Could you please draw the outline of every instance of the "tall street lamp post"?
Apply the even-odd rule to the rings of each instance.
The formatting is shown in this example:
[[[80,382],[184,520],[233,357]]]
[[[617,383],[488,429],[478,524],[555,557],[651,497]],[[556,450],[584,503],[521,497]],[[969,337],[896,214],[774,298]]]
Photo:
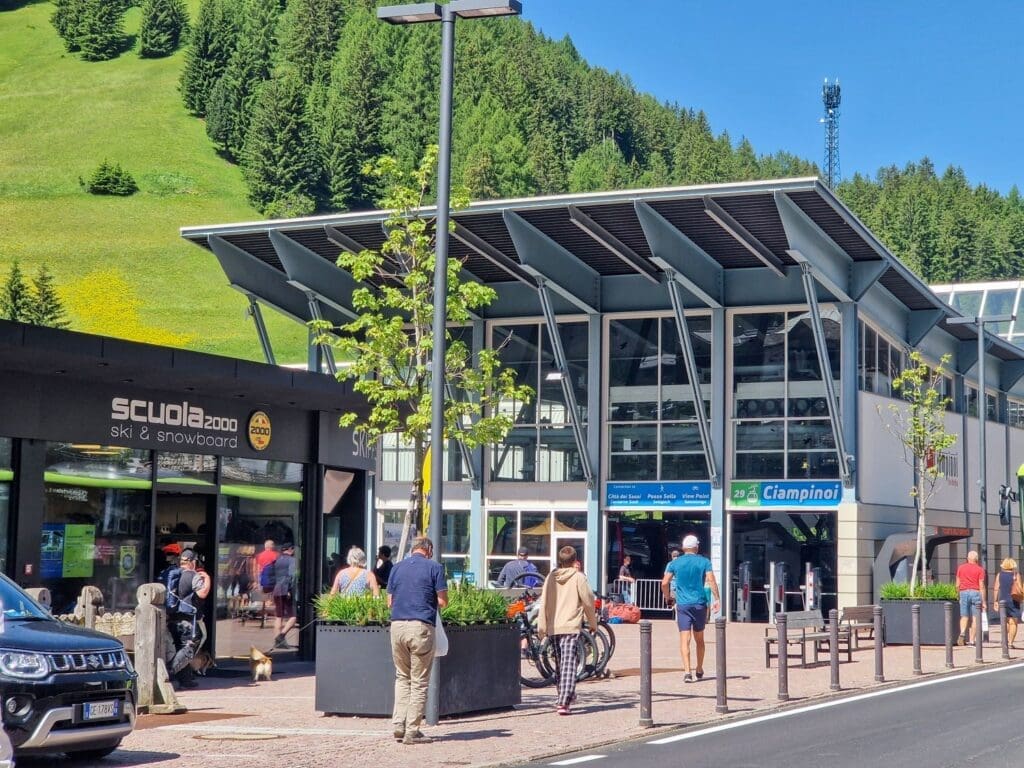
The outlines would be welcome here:
[[[973,317],[954,318],[947,320],[947,325],[977,325],[978,331],[978,391],[977,406],[979,422],[979,476],[981,541],[980,554],[980,563],[983,568],[987,568],[988,528],[986,501],[986,437],[987,403],[985,376],[985,325],[990,323],[1013,322],[1016,315],[1009,314],[1005,315],[980,315]]]
[[[446,353],[446,310],[449,227],[452,110],[455,46],[455,22],[457,18],[467,19],[517,15],[522,12],[520,0],[453,0],[447,4],[421,3],[377,8],[377,18],[395,25],[435,22],[442,23],[439,147],[437,184],[437,218],[435,236],[433,343],[431,370],[432,407],[430,476],[431,480],[430,516],[427,534],[434,543],[434,559],[441,563],[442,548],[441,543],[443,505],[444,461],[444,368]],[[439,712],[437,661],[435,661],[428,694],[426,717],[428,724],[437,724]]]

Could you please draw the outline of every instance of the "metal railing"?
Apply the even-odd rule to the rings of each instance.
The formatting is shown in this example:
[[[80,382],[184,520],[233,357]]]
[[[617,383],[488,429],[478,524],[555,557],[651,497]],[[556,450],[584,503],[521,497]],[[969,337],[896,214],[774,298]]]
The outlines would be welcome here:
[[[671,612],[672,608],[664,599],[661,589],[661,579],[637,579],[633,582],[617,579],[609,585],[609,594],[621,594],[625,602],[633,603],[642,610],[660,611]]]

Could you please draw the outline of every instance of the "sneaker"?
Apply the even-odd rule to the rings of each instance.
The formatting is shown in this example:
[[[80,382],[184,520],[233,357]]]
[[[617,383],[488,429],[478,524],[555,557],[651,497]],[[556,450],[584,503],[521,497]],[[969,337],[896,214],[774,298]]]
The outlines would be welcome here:
[[[955,643],[959,646],[965,646],[966,644],[966,638],[964,634],[960,634],[957,639],[957,643]]]
[[[568,705],[561,705],[557,707],[557,714],[561,716],[565,716],[570,714],[570,709]]]
[[[274,648],[288,648],[285,634],[280,634],[275,637],[274,644]]]
[[[684,683],[693,683],[694,681],[693,675],[688,672],[684,674]]]
[[[400,728],[394,728],[393,733],[395,740],[401,742],[404,738],[406,733],[404,729]]]
[[[419,731],[414,731],[412,732],[406,732],[402,741],[403,744],[411,745],[414,744],[426,744],[433,743],[434,739],[426,735]]]
[[[695,673],[697,681],[703,679],[704,675],[705,674],[703,670],[699,670]]]

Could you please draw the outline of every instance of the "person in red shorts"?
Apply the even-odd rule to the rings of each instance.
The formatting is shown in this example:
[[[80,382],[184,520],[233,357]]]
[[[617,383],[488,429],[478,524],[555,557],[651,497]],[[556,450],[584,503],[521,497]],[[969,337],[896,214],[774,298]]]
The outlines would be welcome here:
[[[959,566],[956,573],[956,580],[960,604],[960,634],[958,640],[958,645],[964,645],[967,640],[967,629],[969,619],[973,619],[978,608],[983,613],[987,610],[986,599],[986,574],[984,568],[979,565],[979,553],[973,550],[967,553],[967,561]],[[971,621],[971,636],[970,643],[974,642],[975,634],[980,628],[975,624],[980,624],[980,620],[976,623]]]

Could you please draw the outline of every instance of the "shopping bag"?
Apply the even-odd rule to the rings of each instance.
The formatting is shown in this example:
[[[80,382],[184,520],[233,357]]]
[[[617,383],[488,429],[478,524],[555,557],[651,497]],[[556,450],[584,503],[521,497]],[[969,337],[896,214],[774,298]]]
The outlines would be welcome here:
[[[439,610],[436,614],[435,650],[434,654],[435,658],[443,657],[447,655],[449,648],[449,642],[442,623]]]

